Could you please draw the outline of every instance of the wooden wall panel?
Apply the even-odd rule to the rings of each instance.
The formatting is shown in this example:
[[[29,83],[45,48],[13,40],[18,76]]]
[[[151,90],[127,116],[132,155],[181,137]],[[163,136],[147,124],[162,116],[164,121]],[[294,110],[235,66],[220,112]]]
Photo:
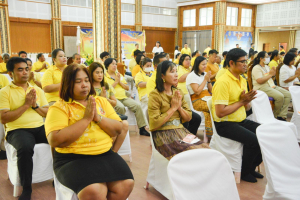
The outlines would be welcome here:
[[[165,53],[169,53],[171,58],[173,58],[173,56],[175,48],[175,30],[171,31],[161,30],[145,30],[146,36],[146,53],[147,57],[152,58],[152,50],[156,43],[156,41],[160,41],[161,45],[163,48]]]
[[[259,40],[257,49],[258,51],[262,51],[263,49],[263,44],[265,43],[269,43],[270,45],[270,51],[279,50],[279,43],[289,43],[290,31],[278,31],[276,32],[260,32],[259,35]]]
[[[24,22],[20,22],[12,21],[10,22],[11,44],[11,48],[13,53],[23,50],[29,53],[29,52],[34,53],[38,52],[47,53],[51,52],[51,45],[50,28],[50,24],[44,23]]]

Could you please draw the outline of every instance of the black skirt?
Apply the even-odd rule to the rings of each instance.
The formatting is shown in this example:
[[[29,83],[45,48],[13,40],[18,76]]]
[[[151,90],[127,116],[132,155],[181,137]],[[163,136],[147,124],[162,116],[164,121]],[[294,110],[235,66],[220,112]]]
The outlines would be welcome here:
[[[84,188],[89,185],[96,183],[101,183],[118,181],[120,180],[133,179],[132,173],[129,167],[125,161],[116,153],[111,150],[99,155],[92,155],[70,154],[59,153],[55,151],[54,154],[54,171],[57,178],[60,183],[67,187],[71,189],[77,194]]]

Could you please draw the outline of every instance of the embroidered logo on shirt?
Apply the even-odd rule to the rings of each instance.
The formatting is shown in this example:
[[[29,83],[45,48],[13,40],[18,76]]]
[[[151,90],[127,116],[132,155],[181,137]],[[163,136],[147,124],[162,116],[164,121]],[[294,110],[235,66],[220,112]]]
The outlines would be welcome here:
[[[101,115],[105,115],[105,112],[102,107],[99,107],[99,111]]]

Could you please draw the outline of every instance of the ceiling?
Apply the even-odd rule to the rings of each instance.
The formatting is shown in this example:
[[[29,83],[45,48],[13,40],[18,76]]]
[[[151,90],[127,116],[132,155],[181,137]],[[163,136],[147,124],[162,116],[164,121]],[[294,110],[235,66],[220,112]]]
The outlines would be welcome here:
[[[232,2],[248,4],[254,4],[254,5],[270,3],[280,2],[284,0],[225,0],[228,2]],[[200,4],[204,3],[220,1],[218,0],[176,0],[178,6],[192,5],[196,4]]]

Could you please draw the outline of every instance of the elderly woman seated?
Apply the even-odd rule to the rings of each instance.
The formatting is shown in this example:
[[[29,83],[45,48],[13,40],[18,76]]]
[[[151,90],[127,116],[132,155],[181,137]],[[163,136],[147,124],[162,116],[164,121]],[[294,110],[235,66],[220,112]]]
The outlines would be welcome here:
[[[192,113],[185,100],[183,92],[175,87],[178,83],[178,76],[175,64],[169,61],[164,61],[158,65],[156,79],[156,89],[151,92],[149,96],[148,107],[149,121],[150,129],[152,133],[153,140],[155,147],[163,156],[169,160],[178,153],[191,149],[204,148],[209,148],[208,145],[200,141],[193,143],[189,143],[183,142],[185,139],[194,137],[188,130],[183,127],[182,122],[191,121]]]

